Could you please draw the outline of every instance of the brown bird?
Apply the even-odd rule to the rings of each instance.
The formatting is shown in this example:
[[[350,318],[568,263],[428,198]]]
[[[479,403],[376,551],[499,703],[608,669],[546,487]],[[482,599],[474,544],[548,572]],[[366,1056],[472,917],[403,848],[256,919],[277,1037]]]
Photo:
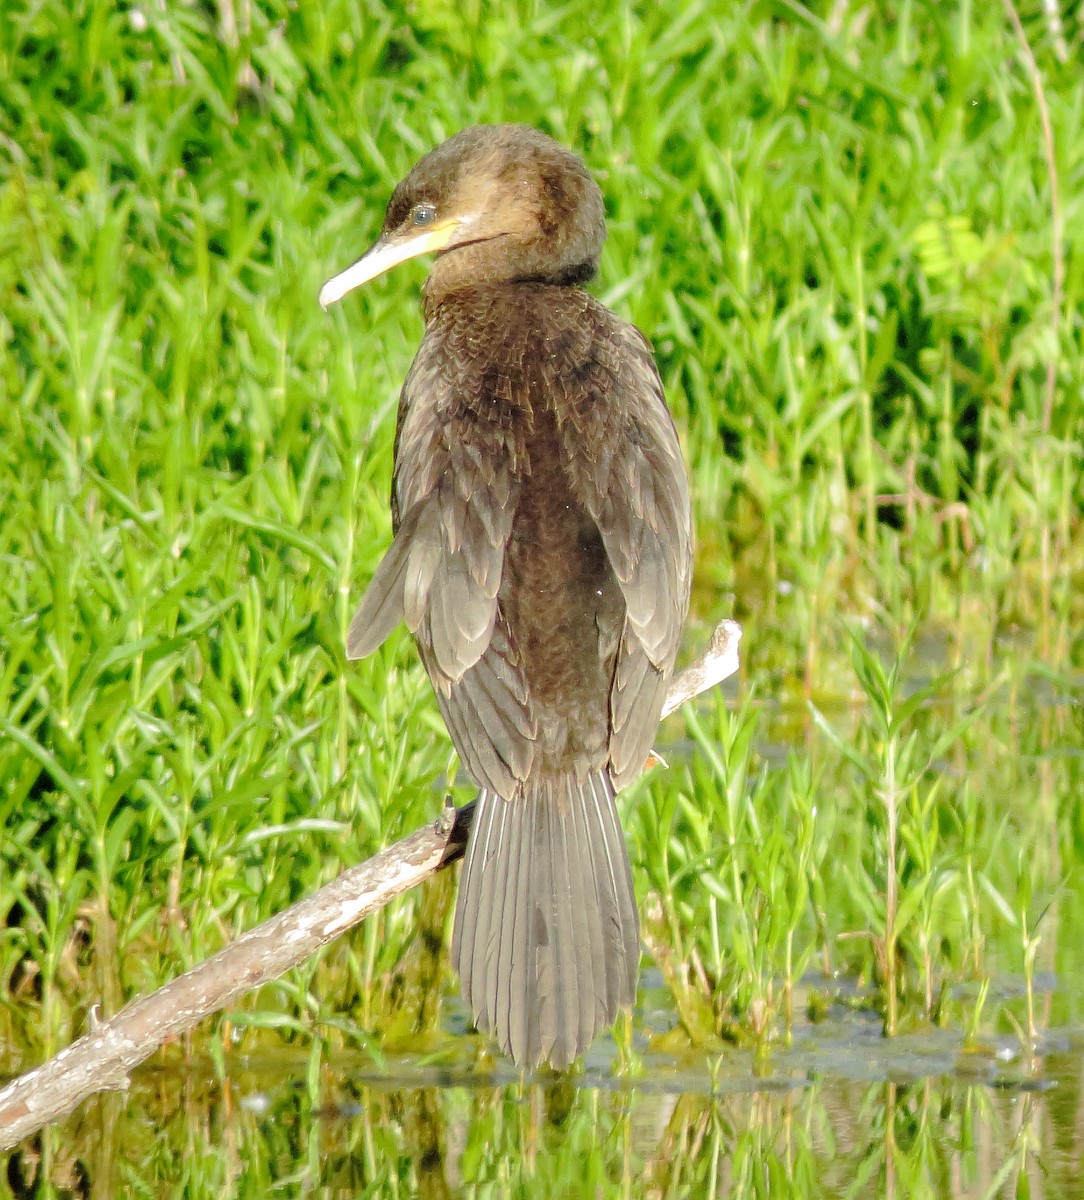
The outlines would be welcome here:
[[[640,948],[636,904],[613,794],[640,774],[651,747],[689,602],[691,530],[687,476],[649,343],[582,288],[596,269],[605,235],[602,195],[578,157],[536,130],[511,124],[465,129],[426,155],[394,190],[378,241],[360,260],[324,285],[319,300],[325,307],[399,262],[430,252],[438,254],[424,290],[425,334],[400,396],[392,500],[394,538],[349,627],[349,657],[371,654],[402,619],[412,631],[460,760],[481,790],[460,882],[451,955],[473,1018],[520,1065],[568,1066],[635,996]]]

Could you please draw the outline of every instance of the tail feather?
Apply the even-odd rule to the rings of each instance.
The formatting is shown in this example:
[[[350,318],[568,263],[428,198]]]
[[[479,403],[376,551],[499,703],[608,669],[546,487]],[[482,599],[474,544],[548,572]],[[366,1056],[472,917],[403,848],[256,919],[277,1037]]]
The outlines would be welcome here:
[[[458,932],[459,924],[458,909],[465,904],[464,919],[476,928],[478,919],[477,906],[479,893],[477,886],[471,887],[471,878],[479,863],[481,853],[466,858],[462,870],[457,905],[457,916],[452,945],[452,955],[461,978],[461,985],[464,991],[471,990],[473,974],[471,955],[464,957],[459,954],[459,943]],[[491,815],[476,807],[470,835],[472,848],[479,846],[485,837],[484,828]]]
[[[615,972],[613,987],[619,995],[635,998],[639,959],[639,925],[626,848],[615,805],[613,787],[608,777],[595,775],[590,782],[594,809],[603,835],[598,844],[603,853],[606,866],[606,876],[616,900],[615,906],[603,910],[603,917],[609,920],[603,931],[604,942],[624,942],[624,954],[607,954],[606,962]]]
[[[556,1002],[552,1007],[542,1005],[542,1014],[553,1019],[543,1028],[542,1059],[572,1062],[578,1052],[575,1048],[580,1040],[580,985],[583,971],[581,950],[587,941],[582,927],[584,903],[590,901],[590,885],[586,890],[577,871],[577,893],[574,897],[566,837],[572,814],[570,809],[554,820],[548,821],[550,864],[552,883],[552,926],[550,931],[539,921],[540,941],[544,949],[552,939],[552,952],[538,954],[540,962],[552,962]]]
[[[522,1066],[548,1062],[559,1069],[568,1066],[615,1017],[620,1006],[634,1001],[639,958],[639,927],[626,849],[608,776],[600,772],[582,781],[566,778],[539,783],[524,797],[510,802],[487,790],[481,791],[460,882],[452,947],[453,963],[460,976],[464,997],[478,1026],[493,1033],[503,1050]]]
[[[586,982],[593,979],[605,957],[597,958],[594,952],[591,911],[597,916],[598,891],[590,852],[590,838],[581,831],[581,805],[571,804],[567,819],[561,822],[563,849],[570,894],[573,889],[572,881],[577,878],[591,880],[593,885],[588,890],[588,900],[595,898],[596,904],[589,903],[569,908],[570,927],[574,928],[579,923],[575,938],[577,953],[575,969],[577,984],[576,1012],[579,1022],[577,1044],[590,1043],[598,1018],[598,999],[605,999],[603,990]]]
[[[532,1048],[540,1043],[539,1014],[536,1006],[525,1003],[523,999],[531,989],[533,964],[535,960],[533,945],[533,926],[529,905],[521,901],[530,886],[531,873],[540,866],[535,860],[535,808],[525,814],[524,828],[520,830],[514,848],[519,866],[515,890],[507,898],[511,919],[506,930],[507,941],[505,950],[510,968],[498,966],[498,970],[507,969],[508,993],[505,1007],[501,1010],[508,1034],[501,1039],[502,1046],[518,1062],[526,1061]],[[504,803],[491,793],[491,802],[495,811],[504,814]],[[499,1019],[484,1028],[502,1028]]]
[[[589,970],[595,971],[604,986],[594,989],[594,1007],[590,1025],[595,1028],[605,1025],[608,1013],[621,1003],[617,998],[622,992],[614,983],[614,964],[606,957],[601,904],[586,904],[583,915],[586,924]],[[603,851],[594,845],[589,822],[583,806],[573,805],[573,811],[576,821],[575,841],[578,845],[580,860],[578,869],[582,875],[595,880],[595,897],[599,894],[598,880],[602,869],[600,861]],[[637,944],[636,962],[639,957]],[[601,969],[595,964],[602,964]]]

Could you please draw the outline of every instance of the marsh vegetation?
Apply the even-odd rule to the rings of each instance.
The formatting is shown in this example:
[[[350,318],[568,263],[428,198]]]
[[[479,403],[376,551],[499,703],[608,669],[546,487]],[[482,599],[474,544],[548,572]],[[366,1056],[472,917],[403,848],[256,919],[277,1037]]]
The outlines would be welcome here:
[[[126,1104],[110,1098],[10,1161],[0,1195],[38,1177],[59,1196],[91,1176],[141,1191],[184,1180],[185,1194],[256,1194],[291,1177],[360,1195],[419,1189],[437,1136],[448,1188],[510,1180],[524,1191],[622,1193],[647,1179],[658,1194],[842,1195],[911,1182],[907,1195],[988,1195],[1043,1177],[1046,1196],[1079,1195],[1084,961],[1082,690],[1084,548],[1081,473],[1084,137],[1080,15],[1053,27],[1044,4],[1021,11],[1048,105],[1061,201],[1055,222],[1040,110],[1016,33],[1002,5],[742,3],[583,12],[573,6],[250,4],[135,6],[43,0],[0,21],[0,1069],[15,1074],[83,1032],[92,1009],[115,1010],[436,814],[445,789],[466,800],[434,702],[403,630],[371,659],[347,665],[342,646],[352,606],[391,537],[387,503],[396,394],[420,332],[419,265],[325,316],[314,303],[321,281],[373,238],[388,190],[421,152],[467,123],[521,119],[580,149],[604,188],[610,232],[596,291],[652,338],[691,466],[698,545],[689,649],[725,614],[744,625],[742,680],[669,720],[658,768],[622,801],[651,968],[636,1018],[572,1086],[517,1084],[465,1030],[444,961],[422,931],[445,931],[454,881],[445,875],[163,1055]],[[836,1037],[871,1049],[868,1075],[802,1049]],[[130,1160],[78,1150],[86,1131],[125,1130]]]

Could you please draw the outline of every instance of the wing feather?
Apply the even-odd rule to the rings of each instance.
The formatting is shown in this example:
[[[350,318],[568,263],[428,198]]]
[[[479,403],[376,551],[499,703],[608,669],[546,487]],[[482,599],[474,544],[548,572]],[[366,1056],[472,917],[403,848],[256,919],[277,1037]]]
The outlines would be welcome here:
[[[393,515],[399,523],[394,541],[368,588],[351,626],[347,647],[353,658],[373,651],[401,618],[413,632],[451,736],[465,768],[480,785],[512,798],[531,771],[538,735],[523,664],[497,602],[525,456],[516,422],[493,422],[490,397],[469,374],[470,357],[445,352],[439,338],[426,337],[404,384],[399,409]]]
[[[482,381],[456,375],[458,358],[428,334],[403,387],[396,447],[395,539],[360,605],[347,640],[352,658],[374,650],[400,618],[412,629],[457,750],[477,783],[509,798],[518,795],[534,764],[539,736],[523,663],[497,600],[527,457],[524,439],[532,424],[529,396],[521,399],[527,415],[512,413],[520,400],[503,377],[501,396],[490,395]],[[610,705],[610,770],[618,787],[634,778],[649,752],[687,611],[691,572],[691,525],[688,486],[681,451],[649,345],[640,333],[581,292],[551,359],[561,370],[535,384],[553,401],[572,495],[596,524],[623,601],[624,613],[598,632],[600,653],[613,659]],[[494,404],[505,415],[494,421]]]
[[[596,523],[625,604],[625,625],[618,638],[611,696],[611,770],[617,787],[629,782],[642,768],[656,730],[668,679],[673,670],[688,606],[691,578],[692,535],[688,483],[677,436],[649,344],[636,329],[594,303],[594,336],[583,348],[577,397],[562,425],[574,493]]]

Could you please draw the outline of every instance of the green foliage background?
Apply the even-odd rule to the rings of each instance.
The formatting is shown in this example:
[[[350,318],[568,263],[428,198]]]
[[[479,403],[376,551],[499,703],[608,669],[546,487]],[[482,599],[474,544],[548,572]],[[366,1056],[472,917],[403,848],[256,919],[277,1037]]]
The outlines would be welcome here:
[[[690,653],[720,615],[745,626],[742,698],[687,714],[691,750],[630,795],[628,825],[649,940],[691,1042],[770,1041],[793,1017],[802,974],[820,964],[850,973],[879,1007],[897,936],[902,1020],[980,1025],[1073,1018],[1079,976],[1081,515],[1084,102],[1079,24],[1068,24],[1066,63],[1037,3],[1022,12],[1044,79],[1056,148],[1064,239],[1060,334],[1053,340],[1051,196],[1038,107],[1001,5],[744,3],[659,5],[248,3],[6,2],[0,30],[0,1049],[5,1070],[69,1040],[94,1002],[111,1011],[434,815],[454,761],[407,636],[348,666],[342,648],[349,611],[391,537],[386,503],[397,390],[420,334],[417,263],[324,315],[314,303],[319,284],[373,239],[390,189],[423,151],[474,121],[528,121],[581,150],[605,190],[610,231],[597,292],[652,337],[692,468],[699,546]],[[402,902],[230,1018],[254,1045],[267,1025],[304,1045],[428,1043],[432,988],[413,957],[419,920],[443,923],[447,896],[438,890]],[[984,1011],[970,987],[1001,972],[1027,979],[1027,999],[1005,994]],[[1044,964],[1070,983],[1053,1009],[1034,1014],[1033,975]],[[886,930],[889,875],[899,884],[895,935]]]

